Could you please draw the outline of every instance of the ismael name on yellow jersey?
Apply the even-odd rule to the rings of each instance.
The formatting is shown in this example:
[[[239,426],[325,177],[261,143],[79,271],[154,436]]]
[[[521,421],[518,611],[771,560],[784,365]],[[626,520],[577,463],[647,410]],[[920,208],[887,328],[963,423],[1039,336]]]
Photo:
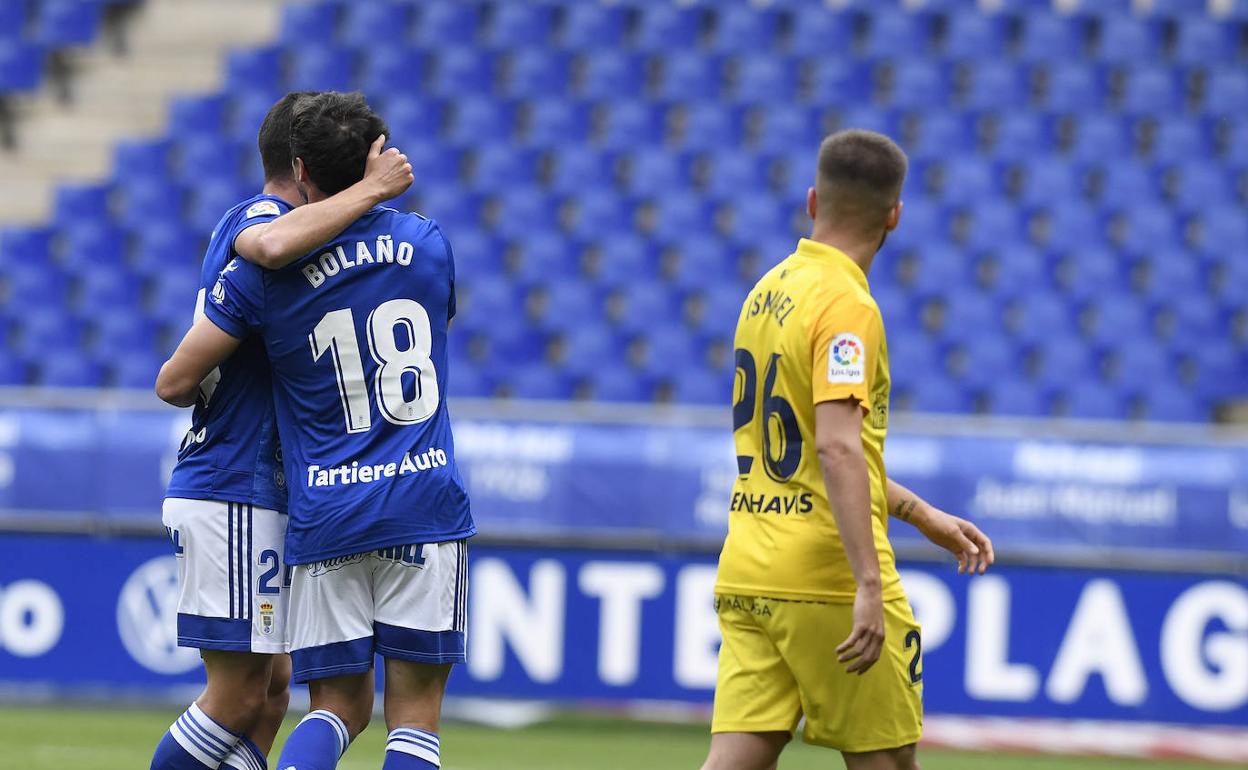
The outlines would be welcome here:
[[[821,465],[815,449],[815,404],[852,397],[865,409],[861,435],[870,481],[872,524],[885,602],[904,597],[887,531],[888,525],[883,447],[888,423],[889,366],[882,318],[860,267],[838,249],[803,238],[796,251],[763,276],[745,302],[738,320],[735,341],[736,376],[733,411],[738,477],[733,488],[728,533],[720,558],[716,593],[835,603],[852,603],[857,588],[827,498]]]

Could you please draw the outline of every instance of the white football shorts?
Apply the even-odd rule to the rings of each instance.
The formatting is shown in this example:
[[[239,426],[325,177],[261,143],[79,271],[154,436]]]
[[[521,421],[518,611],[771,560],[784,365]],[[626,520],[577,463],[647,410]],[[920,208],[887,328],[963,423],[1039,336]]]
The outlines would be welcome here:
[[[374,655],[429,664],[464,663],[468,568],[466,540],[397,546],[294,567],[289,618],[294,681],[300,682],[368,671],[373,665]]]
[[[287,628],[287,606],[290,578],[283,561],[287,514],[239,503],[166,497],[163,508],[163,522],[173,542],[179,570],[178,645],[187,647],[260,653],[282,653],[288,651]]]

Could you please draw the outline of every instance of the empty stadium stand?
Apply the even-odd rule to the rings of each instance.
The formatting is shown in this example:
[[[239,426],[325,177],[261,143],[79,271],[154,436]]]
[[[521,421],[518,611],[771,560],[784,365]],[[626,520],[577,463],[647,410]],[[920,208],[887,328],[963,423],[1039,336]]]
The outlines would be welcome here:
[[[48,222],[0,231],[0,384],[149,387],[159,363],[190,321],[200,251],[218,214],[261,184],[254,134],[267,107],[287,89],[363,89],[415,166],[416,185],[400,204],[439,219],[452,239],[460,278],[451,390],[455,395],[725,404],[732,398],[732,329],[745,292],[807,229],[802,210],[818,140],[837,127],[867,127],[895,135],[912,158],[901,226],[884,247],[870,278],[889,330],[897,410],[1205,422],[1248,393],[1248,1],[1062,2],[1006,2],[990,13],[969,0],[711,2],[543,0],[322,0],[288,4],[275,40],[229,54],[221,91],[173,101],[166,136],[118,143],[111,179],[60,187]],[[38,81],[22,51],[78,40],[91,24],[49,0],[33,4],[57,37],[0,34],[0,88],[28,88]]]

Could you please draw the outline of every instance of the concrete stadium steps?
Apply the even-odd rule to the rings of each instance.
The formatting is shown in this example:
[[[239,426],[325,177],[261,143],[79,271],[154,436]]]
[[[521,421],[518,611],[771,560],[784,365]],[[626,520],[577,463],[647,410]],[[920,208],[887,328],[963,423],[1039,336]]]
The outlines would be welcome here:
[[[172,96],[206,92],[218,88],[222,81],[224,56],[231,48],[253,46],[272,38],[280,21],[283,0],[149,0],[136,12],[127,29],[128,53],[119,57],[102,41],[83,51],[71,53],[70,102],[59,101],[53,87],[45,86],[36,96],[16,102],[18,147],[15,152],[0,152],[0,224],[39,222],[48,216],[57,184],[66,181],[96,181],[104,178],[111,169],[113,148],[119,139],[157,135],[165,127],[168,104]]]

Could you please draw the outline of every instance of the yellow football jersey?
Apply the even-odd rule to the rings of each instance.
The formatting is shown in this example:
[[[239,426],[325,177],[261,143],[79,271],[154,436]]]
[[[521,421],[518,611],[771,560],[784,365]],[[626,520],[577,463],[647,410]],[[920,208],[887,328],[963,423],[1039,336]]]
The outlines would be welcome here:
[[[815,447],[815,404],[854,397],[865,410],[861,435],[870,481],[874,539],[879,558],[884,600],[904,597],[887,533],[888,523],[883,447],[887,427],[890,378],[882,318],[860,267],[837,248],[802,238],[796,251],[762,277],[743,305],[735,336],[736,377],[733,410],[738,476],[731,499],[729,530],[720,558],[716,592],[781,598],[852,602],[857,588],[827,498],[822,471]]]

